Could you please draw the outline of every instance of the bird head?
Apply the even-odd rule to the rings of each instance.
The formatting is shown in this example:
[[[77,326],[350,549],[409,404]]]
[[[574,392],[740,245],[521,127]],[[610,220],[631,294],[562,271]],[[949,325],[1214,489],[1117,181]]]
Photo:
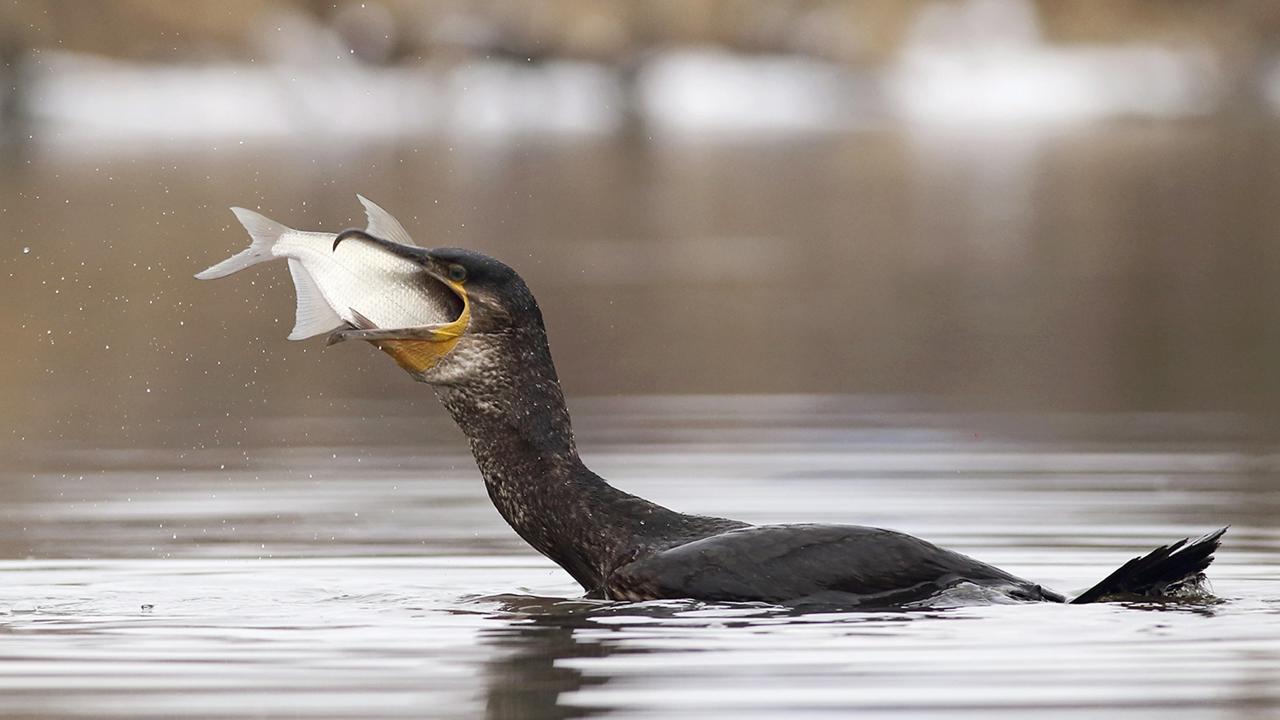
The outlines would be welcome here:
[[[400,366],[422,381],[437,384],[458,382],[492,367],[498,362],[517,362],[533,348],[545,347],[545,329],[537,303],[524,281],[512,268],[493,258],[478,252],[459,248],[422,248],[398,244],[373,236],[362,230],[347,230],[335,237],[334,246],[351,236],[381,244],[393,253],[416,262],[423,270],[417,281],[422,292],[431,293],[453,310],[453,317],[445,322],[427,324],[412,328],[381,328],[362,326],[336,331],[330,337],[329,344],[351,339],[367,340],[392,356]]]

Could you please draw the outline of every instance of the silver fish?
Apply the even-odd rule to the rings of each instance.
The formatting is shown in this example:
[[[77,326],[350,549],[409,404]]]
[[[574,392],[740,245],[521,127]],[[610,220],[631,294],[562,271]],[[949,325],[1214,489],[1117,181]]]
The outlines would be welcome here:
[[[253,239],[250,247],[194,276],[203,280],[220,278],[257,264],[280,258],[287,259],[297,298],[296,324],[287,339],[301,340],[349,326],[361,328],[407,328],[455,321],[459,312],[459,299],[441,283],[430,278],[420,264],[395,252],[385,244],[361,239],[362,233],[354,233],[335,246],[336,233],[297,231],[253,211],[237,207],[231,209]],[[363,196],[356,195],[366,210],[368,235],[403,246],[417,247],[401,224],[385,210]]]

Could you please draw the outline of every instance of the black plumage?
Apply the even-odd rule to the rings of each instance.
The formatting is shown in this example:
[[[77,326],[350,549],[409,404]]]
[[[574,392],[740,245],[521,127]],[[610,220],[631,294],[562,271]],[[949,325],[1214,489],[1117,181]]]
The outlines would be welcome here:
[[[755,601],[847,607],[894,606],[926,600],[949,588],[969,584],[1014,600],[1067,602],[1064,596],[982,562],[903,533],[871,527],[807,524],[752,526],[738,521],[679,513],[617,489],[589,470],[580,459],[539,307],[524,281],[506,265],[480,254],[458,249],[412,250],[433,277],[465,278],[465,294],[471,309],[470,325],[451,351],[415,377],[435,386],[439,398],[467,437],[490,496],[499,512],[524,540],[568,571],[592,596],[626,600],[685,598],[713,601]],[[1071,603],[1093,602],[1117,595],[1157,596],[1197,580],[1212,558],[1223,530],[1190,543],[1185,540],[1133,560]]]

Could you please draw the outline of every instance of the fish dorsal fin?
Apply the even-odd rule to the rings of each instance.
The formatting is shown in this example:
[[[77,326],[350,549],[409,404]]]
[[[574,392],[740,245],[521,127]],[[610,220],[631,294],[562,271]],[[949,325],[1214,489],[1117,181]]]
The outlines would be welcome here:
[[[297,259],[289,258],[288,263],[293,280],[297,297],[296,321],[293,331],[288,335],[288,340],[301,340],[334,330],[346,324],[325,300],[316,281]]]
[[[371,235],[403,245],[418,247],[401,224],[388,212],[359,193],[357,197],[365,209],[368,221],[367,232]]]

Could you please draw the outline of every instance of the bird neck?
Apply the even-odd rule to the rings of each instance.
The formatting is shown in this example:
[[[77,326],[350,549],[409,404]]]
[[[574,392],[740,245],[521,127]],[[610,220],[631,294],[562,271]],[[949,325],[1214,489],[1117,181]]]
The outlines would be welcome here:
[[[597,591],[613,569],[663,540],[685,537],[683,515],[616,489],[586,467],[577,453],[570,418],[544,334],[515,332],[498,337],[474,337],[454,351],[470,357],[466,378],[437,386],[437,394],[467,438],[490,497],[501,515],[524,540],[568,571],[588,591]]]

